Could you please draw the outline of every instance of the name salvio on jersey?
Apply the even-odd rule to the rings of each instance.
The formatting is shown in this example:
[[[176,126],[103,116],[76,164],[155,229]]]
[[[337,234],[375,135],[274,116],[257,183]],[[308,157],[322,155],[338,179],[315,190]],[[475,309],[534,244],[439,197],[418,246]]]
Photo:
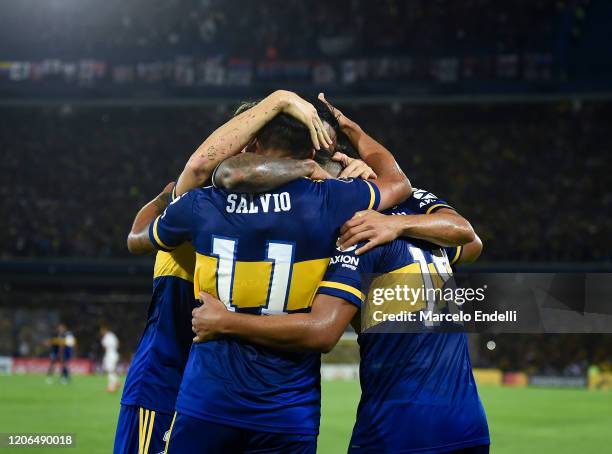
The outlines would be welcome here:
[[[291,210],[291,200],[289,192],[283,192],[279,194],[273,194],[267,193],[258,195],[248,194],[229,194],[227,197],[226,211],[229,213],[248,214],[256,214],[261,212],[266,213],[273,212],[277,213],[282,211],[285,212]]]

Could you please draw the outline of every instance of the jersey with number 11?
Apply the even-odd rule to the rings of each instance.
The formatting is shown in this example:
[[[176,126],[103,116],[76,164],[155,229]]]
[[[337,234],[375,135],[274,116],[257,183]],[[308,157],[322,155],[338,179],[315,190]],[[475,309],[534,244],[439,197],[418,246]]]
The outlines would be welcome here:
[[[379,196],[376,186],[363,180],[329,180],[318,182],[303,178],[268,193],[253,195],[231,193],[213,188],[205,188],[192,191],[174,201],[163,214],[152,223],[149,237],[159,249],[170,250],[185,241],[191,241],[196,250],[194,289],[196,296],[203,290],[219,298],[231,310],[261,315],[309,311],[318,285],[324,275],[341,225],[357,211],[377,207]],[[195,345],[192,349],[177,402],[177,411],[199,418],[229,425],[272,432],[289,432],[308,435],[318,433],[320,401],[319,380],[319,355],[310,353],[290,353],[264,348],[235,339],[224,339]]]

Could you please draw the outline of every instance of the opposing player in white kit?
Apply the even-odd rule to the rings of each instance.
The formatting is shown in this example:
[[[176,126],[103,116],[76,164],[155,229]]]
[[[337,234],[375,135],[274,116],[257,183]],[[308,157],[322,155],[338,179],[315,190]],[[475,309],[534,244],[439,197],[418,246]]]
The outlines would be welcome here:
[[[102,326],[100,329],[101,343],[105,351],[103,359],[103,369],[108,375],[108,384],[106,390],[109,392],[115,392],[119,387],[117,371],[117,366],[119,359],[118,349],[119,347],[119,341],[116,335],[106,327]]]

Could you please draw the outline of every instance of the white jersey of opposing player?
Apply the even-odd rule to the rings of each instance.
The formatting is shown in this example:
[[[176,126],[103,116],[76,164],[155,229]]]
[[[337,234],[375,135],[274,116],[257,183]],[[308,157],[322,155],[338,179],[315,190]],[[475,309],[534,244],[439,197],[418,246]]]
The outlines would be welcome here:
[[[104,334],[102,338],[101,343],[105,350],[105,354],[103,360],[103,367],[106,372],[112,372],[116,369],[119,358],[118,349],[119,345],[119,341],[116,335],[109,331]]]

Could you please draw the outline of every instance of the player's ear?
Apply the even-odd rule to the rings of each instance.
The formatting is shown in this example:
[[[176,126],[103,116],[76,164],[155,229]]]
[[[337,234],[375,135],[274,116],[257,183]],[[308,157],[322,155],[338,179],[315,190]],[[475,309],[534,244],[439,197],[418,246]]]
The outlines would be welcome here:
[[[314,159],[314,158],[316,154],[316,150],[317,149],[313,148],[310,150],[310,154],[309,159]]]

